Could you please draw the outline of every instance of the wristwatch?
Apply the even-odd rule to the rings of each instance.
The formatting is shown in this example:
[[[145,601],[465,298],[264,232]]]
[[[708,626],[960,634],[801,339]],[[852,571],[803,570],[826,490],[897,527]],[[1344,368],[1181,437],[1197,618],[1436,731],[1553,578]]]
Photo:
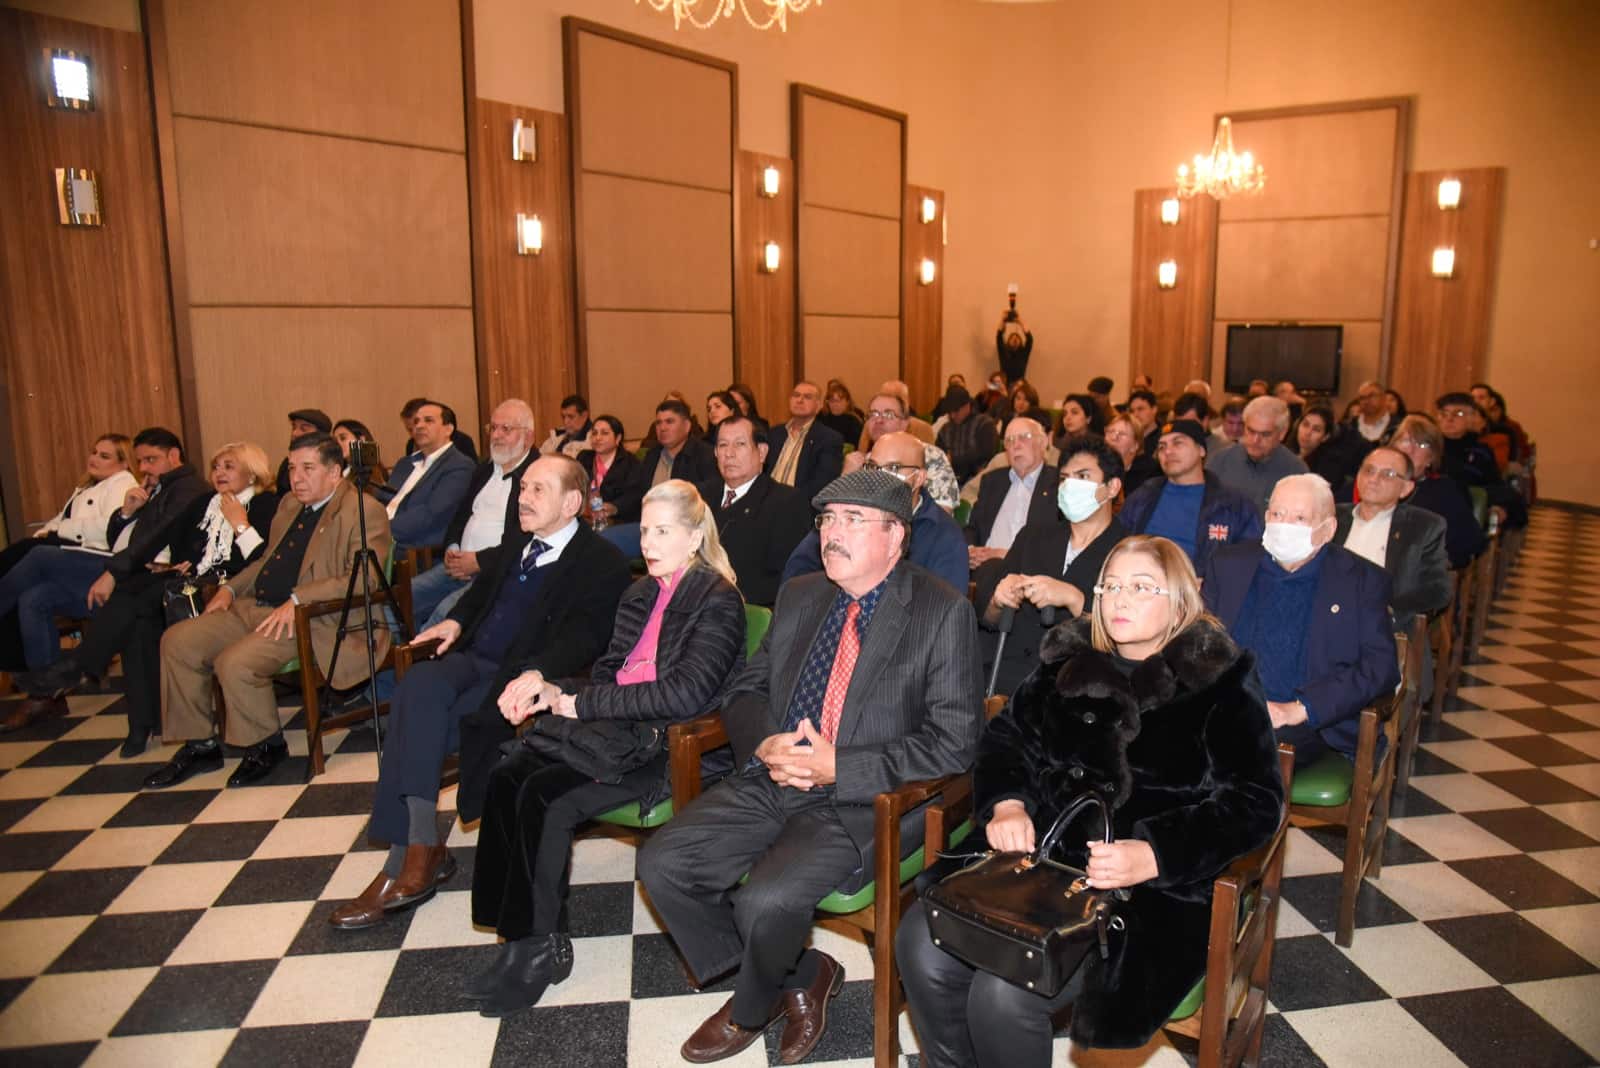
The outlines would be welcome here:
[[[249,524],[247,522],[236,525],[233,529],[236,536],[241,536],[250,528]]]

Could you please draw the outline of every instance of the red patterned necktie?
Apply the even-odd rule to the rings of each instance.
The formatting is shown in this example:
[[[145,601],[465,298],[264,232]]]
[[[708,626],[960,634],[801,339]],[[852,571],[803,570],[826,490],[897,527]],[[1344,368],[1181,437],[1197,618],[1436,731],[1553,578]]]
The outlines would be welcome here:
[[[735,496],[735,491],[731,488],[727,488],[725,494],[725,496],[722,502],[721,508],[725,510],[734,502]]]
[[[856,623],[860,612],[859,601],[851,601],[847,607],[844,623],[823,701],[821,715],[821,735],[830,743],[836,741],[843,706],[860,649]]]

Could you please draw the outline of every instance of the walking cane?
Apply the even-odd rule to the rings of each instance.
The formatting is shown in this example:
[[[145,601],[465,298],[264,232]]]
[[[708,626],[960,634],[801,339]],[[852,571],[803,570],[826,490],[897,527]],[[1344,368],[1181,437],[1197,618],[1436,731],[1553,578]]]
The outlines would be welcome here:
[[[985,700],[993,696],[996,688],[1000,666],[1007,639],[1013,627],[1015,616],[1015,609],[1007,607],[1002,609],[997,628],[999,633],[998,642],[985,696]]]

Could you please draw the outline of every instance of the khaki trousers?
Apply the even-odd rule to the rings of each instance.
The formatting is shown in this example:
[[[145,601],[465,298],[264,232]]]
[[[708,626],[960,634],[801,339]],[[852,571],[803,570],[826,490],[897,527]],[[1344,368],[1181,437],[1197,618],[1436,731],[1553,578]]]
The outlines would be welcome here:
[[[161,641],[162,736],[165,741],[199,741],[215,733],[211,680],[216,676],[226,704],[225,742],[237,746],[251,746],[275,734],[281,727],[272,681],[273,676],[298,655],[293,635],[273,640],[253,632],[273,611],[248,597],[236,602],[225,612],[206,614],[168,628]]]

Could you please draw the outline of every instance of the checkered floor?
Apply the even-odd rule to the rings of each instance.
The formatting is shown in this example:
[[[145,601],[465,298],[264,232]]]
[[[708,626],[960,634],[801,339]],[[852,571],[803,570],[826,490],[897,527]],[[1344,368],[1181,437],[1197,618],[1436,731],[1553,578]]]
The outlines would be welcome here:
[[[603,834],[578,843],[574,872],[575,972],[535,1009],[503,1022],[480,1018],[456,993],[461,978],[493,953],[493,938],[468,925],[466,900],[476,837],[455,828],[449,841],[463,869],[436,901],[368,932],[336,933],[323,922],[335,903],[361,890],[383,859],[362,834],[376,767],[370,733],[338,736],[327,774],[304,786],[304,735],[290,730],[294,758],[264,787],[224,791],[225,770],[162,793],[138,793],[139,781],[171,748],[125,763],[115,755],[125,725],[115,691],[72,699],[72,717],[0,739],[0,869],[0,1060],[7,1064],[392,1064],[677,1065],[679,1043],[726,995],[687,989],[670,945],[635,891],[633,843]],[[1539,509],[1516,573],[1454,711],[1428,729],[1408,795],[1396,801],[1382,878],[1365,886],[1353,950],[1337,950],[1331,936],[1338,885],[1337,839],[1316,830],[1293,832],[1263,1060],[1266,1065],[1565,1066],[1600,1060],[1600,518]],[[819,931],[818,943],[842,959],[849,978],[812,1063],[870,1064],[870,961],[862,945]],[[1162,1037],[1137,1056],[1070,1053],[1060,1039],[1056,1063],[1181,1065],[1193,1060]],[[732,1064],[776,1064],[775,1028],[764,1051],[753,1047]]]

